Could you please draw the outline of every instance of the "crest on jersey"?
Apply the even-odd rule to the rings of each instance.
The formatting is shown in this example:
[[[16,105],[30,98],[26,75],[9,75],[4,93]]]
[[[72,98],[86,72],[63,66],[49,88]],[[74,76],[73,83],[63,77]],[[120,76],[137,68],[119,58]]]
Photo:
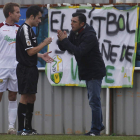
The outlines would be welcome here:
[[[61,57],[57,55],[53,56],[54,61],[51,63],[51,80],[56,84],[57,84],[61,81],[63,74],[63,65]]]
[[[27,43],[27,46],[31,46],[31,42],[29,40],[25,42]]]

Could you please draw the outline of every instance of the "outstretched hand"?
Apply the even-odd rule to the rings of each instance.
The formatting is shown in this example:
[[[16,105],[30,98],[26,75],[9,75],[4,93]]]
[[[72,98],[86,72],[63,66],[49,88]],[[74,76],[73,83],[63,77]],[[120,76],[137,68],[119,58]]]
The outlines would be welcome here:
[[[55,60],[48,55],[48,54],[52,52],[52,51],[48,52],[47,52],[43,54],[42,53],[42,58],[45,62],[46,60],[46,63],[50,63],[54,61]]]

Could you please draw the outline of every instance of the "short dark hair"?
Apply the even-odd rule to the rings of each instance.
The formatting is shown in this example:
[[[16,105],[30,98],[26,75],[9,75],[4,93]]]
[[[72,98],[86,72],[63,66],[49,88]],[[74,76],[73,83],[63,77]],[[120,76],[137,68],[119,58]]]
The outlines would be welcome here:
[[[32,14],[34,17],[35,18],[39,13],[39,12],[43,13],[43,10],[41,9],[42,8],[37,5],[33,5],[29,7],[26,12],[26,16],[27,20]]]
[[[73,13],[72,16],[73,17],[78,17],[80,22],[82,22],[86,23],[86,16],[84,14],[76,12],[77,13]]]
[[[14,7],[20,7],[19,4],[10,2],[8,3],[6,3],[3,8],[3,13],[6,19],[7,18],[9,17],[9,12],[12,13],[14,12]]]

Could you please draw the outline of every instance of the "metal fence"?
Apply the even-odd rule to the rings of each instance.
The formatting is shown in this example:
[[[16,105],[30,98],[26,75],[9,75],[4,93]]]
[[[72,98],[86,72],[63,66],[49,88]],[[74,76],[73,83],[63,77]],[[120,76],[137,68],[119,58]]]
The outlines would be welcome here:
[[[87,89],[83,87],[55,87],[50,85],[44,71],[40,71],[39,74],[38,91],[36,100],[35,105],[33,121],[33,125],[35,129],[37,129],[38,132],[42,134],[81,134],[86,132],[90,130],[91,122],[91,111],[88,103],[87,94]],[[5,92],[1,103],[0,104],[0,133],[6,133],[8,128],[8,96],[7,92]],[[101,96],[102,107],[103,113],[103,122],[105,125],[106,115],[106,89],[102,89]],[[18,103],[19,101],[20,95],[18,95]],[[102,134],[106,133],[102,130]],[[17,122],[16,124],[16,129],[17,127]]]
[[[33,123],[34,128],[41,134],[80,134],[84,133],[90,129],[91,121],[91,113],[89,105],[88,106],[87,92],[86,88],[78,87],[54,87],[50,85],[45,74],[44,70],[39,72],[39,77],[37,98],[35,104]],[[106,117],[108,113],[107,110],[109,104],[109,100],[108,95],[110,94],[108,90],[102,88],[101,95],[101,99],[103,115],[103,122],[107,128],[109,127],[108,122],[112,123],[112,128],[111,132],[120,135],[140,135],[139,128],[140,130],[140,120],[139,122],[140,115],[140,111],[139,107],[140,103],[140,93],[139,82],[140,76],[139,72],[135,71],[134,78],[134,88],[113,89],[111,94],[113,96],[111,101],[112,103],[112,115],[110,115],[110,120]],[[79,0],[74,1],[74,0],[61,1],[53,0],[1,0],[0,5],[4,5],[7,2],[16,2],[20,4],[46,4],[51,3],[49,4],[66,3],[96,3],[94,4],[101,3],[108,3],[108,1],[102,0],[97,0],[91,1],[93,0],[88,1],[84,0],[83,1]],[[8,128],[8,92],[5,92],[1,103],[0,104],[0,133],[6,133]],[[138,3],[140,0],[113,0],[113,3]],[[105,131],[102,131],[102,134],[105,134]],[[18,102],[20,97],[18,94]],[[16,123],[16,129],[17,127],[17,121]]]
[[[135,87],[131,88],[113,89],[113,133],[115,133],[118,135],[140,135],[140,99],[140,73],[139,71],[135,71],[134,76],[134,86]]]

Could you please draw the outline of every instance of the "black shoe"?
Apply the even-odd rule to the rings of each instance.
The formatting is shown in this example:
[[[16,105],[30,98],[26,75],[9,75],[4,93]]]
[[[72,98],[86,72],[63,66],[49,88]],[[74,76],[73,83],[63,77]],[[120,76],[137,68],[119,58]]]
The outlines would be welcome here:
[[[92,132],[89,132],[84,134],[86,136],[100,136],[100,134],[96,134]]]
[[[102,126],[101,129],[101,131],[105,129],[105,126]]]
[[[31,135],[31,134],[28,130],[24,129],[20,131],[17,131],[17,135],[28,136],[26,135]]]
[[[31,135],[39,135],[39,133],[37,133],[37,131],[33,129],[29,130],[27,131],[29,131]]]

